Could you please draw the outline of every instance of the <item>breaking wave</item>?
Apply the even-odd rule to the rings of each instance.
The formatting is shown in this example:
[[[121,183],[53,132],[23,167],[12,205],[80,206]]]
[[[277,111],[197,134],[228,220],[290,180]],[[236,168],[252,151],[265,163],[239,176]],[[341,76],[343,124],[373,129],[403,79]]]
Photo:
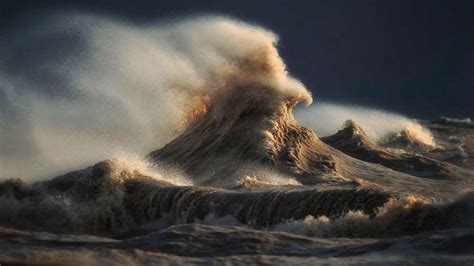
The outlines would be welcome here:
[[[36,25],[20,26],[0,39],[0,100],[0,137],[2,149],[0,153],[0,177],[25,176],[32,178],[51,176],[62,172],[121,154],[142,154],[152,147],[159,147],[171,140],[174,134],[205,110],[209,98],[226,98],[229,90],[248,88],[248,84],[263,84],[277,91],[281,97],[311,103],[311,96],[301,83],[288,76],[284,65],[275,48],[278,38],[275,34],[260,27],[223,17],[214,16],[200,17],[138,25],[102,16],[79,14],[68,14],[38,18]]]
[[[371,217],[360,211],[350,212],[341,217],[334,219],[325,216],[315,217],[310,215],[301,220],[293,221],[275,226],[273,230],[293,233],[302,235],[318,237],[344,237],[367,238],[380,238],[416,234],[424,231],[435,230],[458,227],[472,228],[474,217],[472,214],[474,210],[474,193],[471,192],[454,201],[449,203],[433,203],[426,199],[413,196],[409,196],[401,199],[392,199],[387,202],[376,210],[376,215]]]
[[[20,179],[10,179],[0,183],[0,223],[12,227],[33,230],[43,230],[60,233],[83,233],[115,236],[136,230],[144,229],[154,224],[165,226],[181,223],[190,223],[204,219],[211,214],[218,217],[231,216],[241,223],[258,227],[281,223],[289,219],[302,219],[308,215],[337,217],[352,210],[374,215],[374,209],[384,204],[389,199],[389,194],[380,191],[368,189],[332,189],[322,190],[281,188],[272,190],[254,191],[238,191],[196,186],[183,186],[177,182],[172,183],[157,176],[151,177],[136,167],[129,167],[116,160],[100,162],[94,166],[40,183],[30,184]]]
[[[337,132],[347,119],[351,119],[361,126],[366,132],[369,137],[375,142],[382,142],[388,138],[398,134],[407,134],[416,141],[432,147],[436,146],[435,140],[429,131],[417,122],[402,115],[380,110],[357,106],[351,106],[329,103],[320,102],[310,108],[306,108],[298,110],[295,115],[300,123],[313,129],[319,136],[328,136]]]
[[[47,181],[30,185],[19,179],[11,179],[0,183],[0,223],[15,228],[63,233],[75,233],[103,235],[118,237],[136,232],[168,227],[173,225],[187,223],[224,224],[239,224],[261,229],[283,231],[311,236],[326,237],[391,237],[417,233],[422,231],[460,227],[472,228],[474,208],[473,193],[468,193],[460,199],[444,202],[435,202],[431,200],[413,196],[401,196],[370,188],[344,188],[340,187],[314,188],[279,188],[267,190],[247,191],[230,190],[208,187],[188,186],[163,180],[159,176],[151,177],[137,167],[131,167],[116,160],[100,162],[92,167]]]

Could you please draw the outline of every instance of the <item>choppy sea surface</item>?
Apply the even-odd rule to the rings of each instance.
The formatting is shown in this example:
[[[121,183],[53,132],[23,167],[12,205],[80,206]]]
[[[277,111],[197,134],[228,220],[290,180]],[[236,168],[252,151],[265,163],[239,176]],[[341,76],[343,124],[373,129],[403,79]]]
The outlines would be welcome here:
[[[292,109],[300,103],[311,104],[312,96],[303,84],[289,75],[276,47],[278,36],[264,28],[221,17],[198,17],[149,25],[136,25],[102,16],[76,14],[47,19],[38,26],[28,25],[0,40],[0,92],[2,103],[0,107],[0,179],[0,264],[76,265],[213,264],[311,265],[315,264],[432,265],[474,265],[474,125],[470,119],[441,118],[433,121],[419,121],[380,111],[315,103],[314,108]],[[113,156],[115,149],[142,153],[137,156]],[[34,177],[55,172],[43,178]]]
[[[473,194],[469,192],[470,177],[457,177],[417,178],[434,189],[426,191],[404,193],[403,184],[395,183],[396,188],[386,189],[368,184],[336,183],[306,184],[273,184],[249,177],[245,178],[236,186],[227,188],[196,185],[177,185],[143,175],[138,170],[123,166],[119,160],[109,160],[85,169],[39,183],[28,184],[19,179],[9,179],[0,185],[1,202],[0,263],[121,265],[160,264],[304,264],[393,264],[472,265],[474,259]],[[427,150],[421,155],[462,167],[463,171],[472,171],[474,128],[471,124],[464,124],[436,121],[423,123],[432,133],[443,149]]]

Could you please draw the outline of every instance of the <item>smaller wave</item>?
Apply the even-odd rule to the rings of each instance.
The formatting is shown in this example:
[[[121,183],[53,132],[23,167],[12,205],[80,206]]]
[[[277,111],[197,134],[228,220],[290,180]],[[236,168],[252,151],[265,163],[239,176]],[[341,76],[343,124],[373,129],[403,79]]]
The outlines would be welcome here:
[[[434,122],[439,123],[456,124],[471,124],[473,123],[471,119],[469,118],[458,119],[456,118],[450,118],[442,116],[442,117],[438,118],[440,119],[434,120]]]
[[[189,186],[193,185],[192,180],[179,170],[173,167],[162,164],[153,163],[137,155],[125,154],[121,154],[121,156],[115,159],[110,160],[106,161],[112,164],[110,176],[117,176],[124,175],[120,173],[127,173],[127,176],[143,176],[150,177],[158,181],[165,182],[177,186]]]
[[[410,133],[400,133],[390,138],[384,143],[377,144],[370,140],[364,130],[352,120],[347,120],[343,126],[343,128],[333,135],[321,138],[323,142],[347,154],[352,157],[368,162],[379,164],[397,171],[420,177],[438,179],[456,179],[464,177],[470,178],[470,174],[464,172],[455,166],[448,163],[436,160],[416,153],[417,150],[423,151],[432,149],[433,148],[418,142],[411,137]]]
[[[320,136],[328,136],[337,132],[345,121],[349,119],[353,120],[364,129],[371,140],[378,143],[384,140],[388,137],[403,132],[407,132],[412,139],[429,146],[435,146],[435,141],[429,130],[425,128],[416,121],[408,118],[402,115],[380,110],[357,106],[347,106],[338,104],[324,103],[314,104],[312,108],[308,108],[300,109],[296,114],[297,120],[303,125],[312,128]]]
[[[458,227],[463,227],[472,228],[473,220],[472,212],[474,209],[474,193],[470,192],[454,202],[446,204],[434,203],[422,198],[414,196],[410,196],[400,199],[392,199],[379,208],[376,216],[371,217],[360,211],[350,211],[344,216],[333,219],[324,216],[316,217],[309,215],[302,220],[292,221],[274,226],[273,230],[314,237],[341,237],[374,238],[389,237],[409,235],[426,231]]]
[[[26,228],[30,230],[34,230],[75,233],[94,233],[105,234],[112,231],[120,233],[129,230],[135,226],[124,204],[128,197],[126,190],[129,183],[140,180],[144,182],[153,182],[158,183],[162,186],[170,186],[180,188],[180,186],[193,184],[187,178],[172,168],[164,167],[160,169],[146,161],[131,156],[118,159],[103,161],[93,166],[57,177],[51,180],[30,184],[23,179],[13,178],[0,182],[0,225],[13,225],[18,228]]]
[[[437,144],[434,138],[431,134],[430,131],[419,124],[415,123],[408,123],[404,129],[400,131],[395,133],[389,134],[379,141],[378,144],[383,147],[397,149],[399,149],[403,151],[422,152],[428,151],[437,148],[443,148]]]
[[[256,191],[239,191],[197,186],[176,186],[157,175],[147,176],[148,166],[119,162],[115,160],[104,161],[85,169],[69,173],[51,180],[29,184],[20,179],[10,179],[0,183],[0,225],[10,226],[23,229],[64,233],[89,233],[101,235],[120,235],[132,233],[137,230],[146,230],[150,225],[154,228],[165,227],[181,223],[192,223],[198,220],[205,220],[206,216],[213,214],[217,217],[231,216],[241,223],[257,227],[263,227],[284,222],[290,219],[304,219],[307,215],[337,217],[351,210],[360,210],[372,215],[374,209],[384,204],[391,195],[382,191],[367,189],[332,189],[317,191],[313,189],[279,189]]]

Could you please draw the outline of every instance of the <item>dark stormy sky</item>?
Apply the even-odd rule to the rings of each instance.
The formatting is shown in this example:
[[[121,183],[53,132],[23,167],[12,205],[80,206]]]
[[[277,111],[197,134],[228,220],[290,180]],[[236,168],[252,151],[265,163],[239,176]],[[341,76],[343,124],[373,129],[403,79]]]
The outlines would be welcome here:
[[[421,118],[432,118],[443,115],[453,117],[474,117],[474,1],[400,0],[381,1],[377,0],[289,1],[205,1],[104,0],[63,1],[47,0],[26,1],[18,0],[1,0],[0,5],[0,34],[17,23],[34,23],[31,18],[45,11],[71,9],[97,12],[110,14],[141,23],[147,21],[199,13],[214,13],[227,15],[264,26],[279,34],[281,38],[279,49],[291,73],[312,90],[316,101],[328,101],[373,106]]]

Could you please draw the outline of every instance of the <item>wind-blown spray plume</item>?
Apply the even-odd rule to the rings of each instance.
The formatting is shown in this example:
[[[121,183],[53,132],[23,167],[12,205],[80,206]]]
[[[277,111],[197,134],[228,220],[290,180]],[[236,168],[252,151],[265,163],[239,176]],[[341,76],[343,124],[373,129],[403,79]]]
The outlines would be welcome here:
[[[2,102],[0,116],[0,177],[15,176],[39,177],[49,175],[125,153],[143,153],[152,147],[158,147],[168,142],[183,123],[199,113],[199,107],[205,108],[205,100],[209,97],[227,97],[222,88],[234,88],[240,84],[257,83],[270,84],[284,96],[310,102],[312,98],[300,83],[287,75],[284,63],[279,57],[275,47],[278,36],[259,27],[221,17],[203,17],[141,26],[128,24],[121,21],[90,15],[71,14],[38,21],[36,26],[28,25],[11,32],[0,40],[0,93]]]

